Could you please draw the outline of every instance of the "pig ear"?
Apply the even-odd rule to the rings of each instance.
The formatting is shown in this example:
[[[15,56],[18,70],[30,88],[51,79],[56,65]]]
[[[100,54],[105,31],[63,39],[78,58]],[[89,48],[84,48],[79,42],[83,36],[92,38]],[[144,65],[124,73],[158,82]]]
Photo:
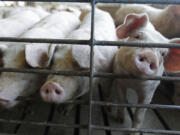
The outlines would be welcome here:
[[[166,57],[165,58],[164,66],[166,70],[172,72],[176,72],[180,71],[180,49],[178,48],[170,48],[168,53]],[[170,40],[170,43],[175,43],[180,44],[180,39],[177,38],[177,39]]]
[[[89,58],[90,60],[90,47],[88,46],[73,46],[72,49],[72,55],[75,60],[81,68],[89,68],[90,62]]]
[[[81,68],[85,68],[86,69],[90,67],[90,47],[88,46],[84,46],[78,45],[80,46],[73,46],[72,49],[72,55],[75,60]],[[105,59],[102,55],[100,51],[94,47],[94,66],[98,68],[99,67],[103,64],[105,63]]]
[[[42,45],[33,44],[29,45],[26,45],[25,50],[25,57],[26,61],[29,65],[30,66],[34,68],[45,68],[49,66],[54,52],[55,48],[56,45],[52,44],[54,45]]]
[[[118,27],[116,31],[116,34],[119,39],[127,38],[128,37],[128,33],[129,33],[143,27],[147,24],[148,21],[148,17],[146,13],[140,14],[132,14],[134,13],[127,15],[123,24]]]

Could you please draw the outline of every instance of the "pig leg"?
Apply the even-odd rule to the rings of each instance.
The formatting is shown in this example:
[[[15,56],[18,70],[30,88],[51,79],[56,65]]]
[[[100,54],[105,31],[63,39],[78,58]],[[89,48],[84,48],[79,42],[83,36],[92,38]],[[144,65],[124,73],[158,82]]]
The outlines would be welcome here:
[[[144,119],[145,113],[147,109],[145,108],[136,108],[134,116],[134,119],[133,123],[132,128],[140,128],[142,123]],[[149,93],[149,95],[142,95],[138,94],[139,99],[138,100],[138,104],[150,104],[150,103],[152,99],[153,93],[151,97]],[[130,135],[140,135],[140,133],[133,133]]]
[[[120,82],[119,84],[118,82],[116,85],[118,89],[118,96],[119,96],[118,100],[119,104],[123,104],[126,103],[127,99],[126,101],[126,88],[121,86]],[[125,108],[123,107],[118,107],[118,111],[117,114],[118,112],[117,119],[120,123],[124,123],[125,113]]]

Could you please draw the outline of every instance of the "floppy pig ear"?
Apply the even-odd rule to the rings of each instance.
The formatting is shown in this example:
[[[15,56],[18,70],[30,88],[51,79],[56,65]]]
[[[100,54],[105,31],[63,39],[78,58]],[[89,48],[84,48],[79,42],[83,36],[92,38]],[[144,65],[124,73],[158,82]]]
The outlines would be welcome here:
[[[90,47],[88,46],[82,46],[78,45],[80,46],[73,46],[72,49],[72,55],[73,57],[76,61],[80,67],[85,68],[89,68],[90,66]]]
[[[90,47],[88,46],[84,46],[78,45],[80,46],[73,46],[72,49],[72,55],[73,57],[81,68],[85,68],[86,69],[90,67]],[[94,67],[98,67],[97,68],[101,66],[101,63],[102,65],[105,61],[105,58],[104,58],[99,50],[95,47],[94,48]]]
[[[145,26],[146,25],[148,21],[148,17],[147,14],[143,13],[144,14],[136,14],[132,13],[132,14],[127,15],[123,24],[118,27],[116,31],[116,34],[119,39],[127,38],[128,37],[128,33],[138,29]]]
[[[30,44],[32,45],[26,45],[25,48],[25,57],[26,61],[29,65],[30,66],[34,68],[45,68],[49,66],[54,52],[55,48],[56,45],[52,44],[53,45],[42,45],[38,44],[40,45],[34,44],[36,45]]]
[[[180,71],[180,49],[178,48],[170,48],[168,54],[165,58],[164,66],[167,71],[176,72]],[[177,38],[177,39],[170,40],[170,43],[175,43],[180,44],[180,39]]]

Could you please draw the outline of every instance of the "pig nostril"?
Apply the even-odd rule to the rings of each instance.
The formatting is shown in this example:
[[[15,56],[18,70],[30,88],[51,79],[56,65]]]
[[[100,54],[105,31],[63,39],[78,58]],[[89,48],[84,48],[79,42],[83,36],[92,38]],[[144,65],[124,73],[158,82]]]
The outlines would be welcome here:
[[[151,64],[150,65],[150,69],[155,70],[156,68],[155,64],[153,63]]]
[[[60,93],[60,91],[56,90],[55,91],[58,96]]]
[[[47,90],[46,88],[45,93],[48,94],[49,92],[48,88]]]
[[[150,69],[153,69],[153,64],[150,64]]]
[[[139,61],[143,62],[145,60],[143,59],[145,58],[141,57],[140,56]]]

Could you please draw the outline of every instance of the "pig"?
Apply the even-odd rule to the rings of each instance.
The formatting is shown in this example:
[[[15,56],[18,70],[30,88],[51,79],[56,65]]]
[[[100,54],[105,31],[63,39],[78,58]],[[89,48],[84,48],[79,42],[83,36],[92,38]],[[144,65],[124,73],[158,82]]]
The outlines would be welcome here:
[[[33,7],[29,7],[25,6],[27,7],[11,7],[10,9],[10,7],[5,10],[4,14],[4,18],[6,18],[10,17],[14,15],[16,15],[22,12],[26,11],[30,11],[36,14],[41,18],[43,18],[47,16],[48,14],[49,16],[49,12],[48,12],[41,7],[39,6]]]
[[[113,73],[121,75],[128,75],[136,77],[145,77],[158,76],[162,76],[164,70],[164,66],[168,70],[175,65],[175,59],[172,59],[172,57],[168,57],[173,55],[173,49],[168,50],[167,48],[149,48],[143,47],[145,48],[135,47],[120,47],[118,51],[115,56],[113,66]],[[129,42],[146,43],[155,43],[159,42],[164,43],[179,43],[180,39],[174,39],[170,40],[165,37],[155,30],[154,26],[150,22],[147,14],[141,13],[143,14],[137,14],[131,13],[133,14],[128,14],[125,18],[124,23],[117,28],[116,33],[119,41]],[[137,93],[138,97],[138,104],[150,104],[153,97],[155,91],[160,82],[161,81],[149,80],[134,80],[130,79],[126,80],[122,79],[115,79],[114,81],[116,92],[118,96],[118,102],[121,104],[126,103],[126,93],[128,89],[132,89]],[[140,128],[145,115],[146,109],[144,108],[136,108],[132,125],[133,128]],[[118,108],[117,115],[117,119],[123,123],[125,114],[124,115],[125,108]],[[132,133],[132,135],[137,135],[140,133]],[[179,51],[179,48],[174,50]]]
[[[2,19],[0,21],[0,27],[1,31],[0,33],[0,37],[15,37],[19,36],[24,32],[30,28],[32,26],[39,21],[44,17],[48,15],[48,13],[42,9],[38,9],[33,11],[33,10],[24,9],[24,10],[20,12],[21,11],[16,12],[16,10],[13,11],[17,13],[18,14],[14,14],[12,10],[12,12],[9,12],[8,18]]]
[[[11,46],[7,49],[4,49],[2,57],[3,68],[13,68],[24,69],[29,67],[34,68],[47,68],[50,64],[50,62],[49,62],[52,57],[55,45],[53,44],[40,44],[36,43],[32,44],[28,43],[21,43],[21,45],[17,43]],[[10,108],[14,106],[19,103],[16,100],[18,96],[28,96],[37,90],[39,85],[40,85],[43,80],[44,76],[43,77],[37,74],[12,73],[8,72],[4,72],[0,74],[0,103],[1,107],[6,108]],[[33,27],[21,35],[21,37],[26,38],[36,37],[45,38],[45,37],[52,38],[63,38],[70,32],[74,29],[79,26],[80,22],[79,17],[75,15],[74,14],[73,12],[61,11],[63,12],[56,13],[48,16],[39,22]],[[43,60],[47,60],[47,62],[46,63],[41,61],[39,61],[38,56],[40,56]],[[39,52],[33,53],[33,49]],[[39,62],[37,63],[33,62],[35,61]],[[39,66],[36,65],[39,64]]]
[[[60,103],[77,98],[83,95],[88,92],[89,81],[88,77],[61,76],[53,75],[49,75],[46,82],[43,85],[40,90],[40,94],[43,100],[47,102],[52,102],[57,104]],[[90,46],[74,45],[69,46],[65,45],[59,45],[56,50],[52,61],[52,65],[51,69],[57,71],[77,71],[79,72],[88,71],[90,66]],[[112,18],[109,13],[96,8],[95,11],[95,31],[94,35],[96,40],[101,40],[116,41],[117,39],[115,32],[115,26]],[[114,56],[118,49],[117,47],[94,46],[94,70],[95,72],[99,71],[104,72],[110,72],[112,68],[112,61]],[[66,39],[87,40],[90,38],[91,14],[90,11],[84,18],[80,26],[77,30],[71,32],[71,34]]]
[[[157,31],[158,31],[166,37],[169,38],[180,37],[180,30],[179,26],[180,16],[180,6],[178,5],[172,5],[168,6],[164,9],[160,9],[152,7],[147,5],[141,4],[127,4],[127,5],[120,6],[122,7],[116,12],[115,16],[115,20],[116,26],[117,26],[123,23],[123,21],[127,14],[132,13],[147,13],[149,17],[151,22],[155,27]]]

